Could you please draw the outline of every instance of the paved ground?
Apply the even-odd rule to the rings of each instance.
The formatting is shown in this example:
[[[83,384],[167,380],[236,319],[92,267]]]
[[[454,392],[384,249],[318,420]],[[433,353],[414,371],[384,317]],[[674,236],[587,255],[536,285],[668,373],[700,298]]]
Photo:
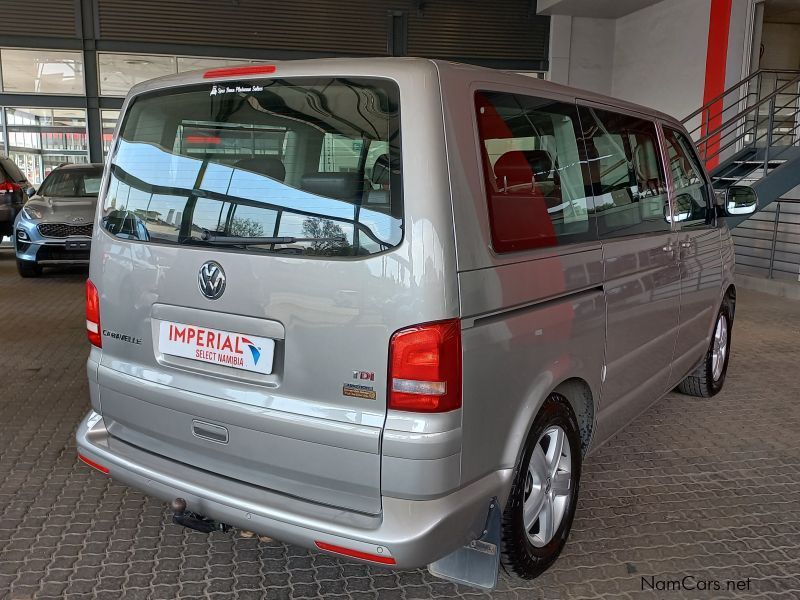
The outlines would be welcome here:
[[[585,467],[581,498],[571,539],[556,567],[537,581],[521,583],[503,575],[494,598],[800,598],[800,403],[798,399],[800,305],[750,291],[741,291],[727,390],[709,402],[671,394],[593,456]],[[421,571],[395,573],[348,562],[277,543],[265,543],[221,533],[206,536],[171,525],[162,504],[112,482],[75,461],[74,429],[88,408],[84,363],[88,351],[84,332],[82,271],[49,275],[39,280],[21,280],[16,274],[9,249],[0,250],[0,598],[262,598],[425,598],[480,597],[485,595],[438,580]],[[669,581],[687,577],[689,586],[702,587],[702,580],[716,580],[723,589],[670,591]],[[725,589],[729,580],[750,588],[739,592]],[[643,590],[643,577],[662,592]]]

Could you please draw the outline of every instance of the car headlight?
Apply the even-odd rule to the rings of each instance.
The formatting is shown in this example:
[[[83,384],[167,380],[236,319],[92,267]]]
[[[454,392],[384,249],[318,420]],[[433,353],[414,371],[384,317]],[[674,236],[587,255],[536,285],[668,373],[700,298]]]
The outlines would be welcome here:
[[[28,206],[24,206],[22,210],[23,215],[26,219],[31,220],[40,219],[43,217],[43,213],[37,208]]]

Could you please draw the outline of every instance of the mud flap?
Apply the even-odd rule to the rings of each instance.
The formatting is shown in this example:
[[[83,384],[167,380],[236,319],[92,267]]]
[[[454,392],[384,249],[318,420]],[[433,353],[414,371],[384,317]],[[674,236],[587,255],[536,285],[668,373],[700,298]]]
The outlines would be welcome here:
[[[496,496],[490,501],[487,517],[482,536],[428,566],[430,573],[437,577],[456,583],[475,587],[486,590],[492,590],[496,587],[498,576],[500,557],[501,527],[501,512]]]

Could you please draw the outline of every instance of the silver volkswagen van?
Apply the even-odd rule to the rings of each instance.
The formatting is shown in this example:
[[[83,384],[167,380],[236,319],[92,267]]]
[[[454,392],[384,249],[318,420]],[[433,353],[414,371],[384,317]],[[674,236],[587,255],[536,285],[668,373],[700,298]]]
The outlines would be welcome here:
[[[117,480],[173,504],[174,522],[203,531],[244,529],[319,551],[397,568],[428,566],[435,575],[483,587],[495,585],[499,563],[525,579],[535,577],[553,563],[566,543],[576,506],[583,459],[671,389],[706,398],[719,392],[726,377],[736,299],[732,243],[725,216],[755,210],[753,190],[735,187],[718,200],[686,130],[672,118],[648,109],[519,75],[421,58],[312,60],[216,69],[154,80],[134,87],[125,102],[101,186],[87,285],[88,372],[92,409],[77,432],[79,459]]]

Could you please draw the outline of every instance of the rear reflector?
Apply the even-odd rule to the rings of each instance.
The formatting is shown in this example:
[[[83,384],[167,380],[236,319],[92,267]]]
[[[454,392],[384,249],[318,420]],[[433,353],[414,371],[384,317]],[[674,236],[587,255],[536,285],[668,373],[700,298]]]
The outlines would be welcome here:
[[[78,454],[78,458],[83,462],[89,466],[105,474],[109,474],[109,469],[103,466],[80,454]]]
[[[454,319],[446,321],[419,325],[400,330],[393,335],[390,342],[388,408],[396,410],[419,412],[447,412],[461,407],[461,383],[462,373],[460,320]]]
[[[316,546],[320,549],[326,551],[346,556],[360,559],[382,564],[392,565],[396,563],[395,559],[389,556],[385,556],[363,552],[334,545],[319,541],[315,541]]]
[[[86,284],[86,320],[87,336],[92,345],[102,348],[102,340],[100,324],[99,293],[91,280],[87,279]]]
[[[271,74],[276,72],[276,65],[249,65],[251,66],[231,67],[224,67],[207,70],[203,75],[205,79],[240,76]]]

